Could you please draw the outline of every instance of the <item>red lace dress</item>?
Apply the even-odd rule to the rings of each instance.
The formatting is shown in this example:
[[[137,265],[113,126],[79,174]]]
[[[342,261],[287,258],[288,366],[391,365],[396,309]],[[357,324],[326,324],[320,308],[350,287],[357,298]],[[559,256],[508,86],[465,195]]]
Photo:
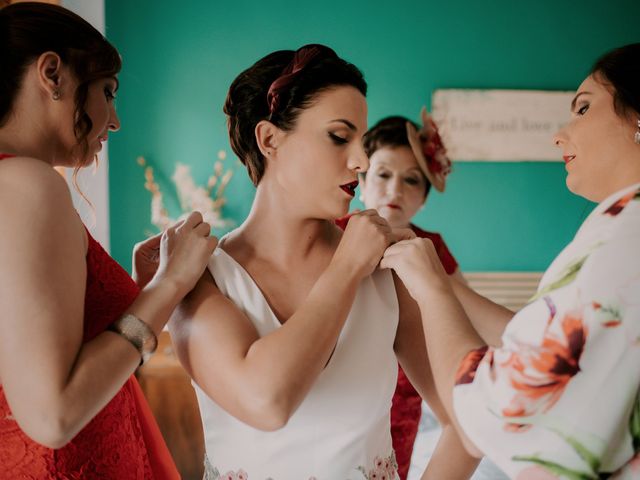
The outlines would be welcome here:
[[[410,466],[413,449],[419,426],[421,415],[422,398],[409,381],[401,367],[399,365],[397,386],[392,400],[391,417],[391,430],[392,440],[398,466],[398,474],[402,480],[406,480]],[[411,228],[419,238],[428,238],[433,242],[441,262],[447,274],[452,274],[458,269],[458,264],[446,245],[440,234],[423,230],[412,224]],[[347,225],[349,216],[336,220],[337,225],[344,229]]]
[[[179,475],[135,377],[131,376],[111,401],[85,427],[68,445],[56,450],[50,449],[35,442],[22,432],[12,415],[3,390],[0,385],[0,479],[152,479],[157,480],[178,479]],[[87,342],[102,332],[129,307],[139,292],[138,287],[126,272],[104,250],[99,243],[88,234],[87,273],[85,300],[83,341]],[[0,154],[0,159],[8,157]]]

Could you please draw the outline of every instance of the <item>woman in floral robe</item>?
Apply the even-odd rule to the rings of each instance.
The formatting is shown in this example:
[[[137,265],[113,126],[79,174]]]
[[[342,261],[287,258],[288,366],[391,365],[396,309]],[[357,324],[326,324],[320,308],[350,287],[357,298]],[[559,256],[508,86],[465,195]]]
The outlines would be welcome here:
[[[553,137],[557,146],[562,149],[567,171],[567,186],[572,192],[599,203],[578,231],[573,241],[563,250],[545,273],[535,297],[515,315],[446,278],[432,244],[422,239],[403,241],[388,248],[381,266],[395,269],[421,307],[428,351],[438,390],[469,451],[488,456],[513,479],[552,479],[640,478],[640,67],[640,43],[617,49],[601,58],[579,88],[571,106],[573,120]]]

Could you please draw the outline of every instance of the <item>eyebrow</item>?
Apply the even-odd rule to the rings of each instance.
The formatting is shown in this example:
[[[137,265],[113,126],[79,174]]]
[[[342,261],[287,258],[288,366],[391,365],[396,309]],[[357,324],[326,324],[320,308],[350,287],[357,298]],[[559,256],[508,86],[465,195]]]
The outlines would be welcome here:
[[[576,103],[578,99],[581,95],[586,95],[584,94],[590,95],[591,93],[592,92],[584,91],[583,92],[579,92],[573,99],[571,103],[571,111],[573,111],[575,109]]]
[[[340,122],[345,124],[350,130],[354,131],[354,132],[358,130],[356,126],[352,123],[349,121],[345,119],[336,119],[332,120],[328,123],[336,122]]]

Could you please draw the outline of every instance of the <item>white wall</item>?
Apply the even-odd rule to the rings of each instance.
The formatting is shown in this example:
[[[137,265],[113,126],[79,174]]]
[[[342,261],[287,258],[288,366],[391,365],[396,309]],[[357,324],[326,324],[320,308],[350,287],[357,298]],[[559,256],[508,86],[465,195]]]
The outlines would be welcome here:
[[[109,240],[109,203],[108,180],[108,143],[105,143],[99,157],[99,163],[97,168],[92,167],[82,170],[78,176],[78,182],[83,192],[93,205],[93,210],[80,196],[71,184],[72,170],[67,169],[66,176],[71,187],[74,203],[85,224],[92,234],[108,252],[110,247]],[[60,4],[81,16],[104,34],[105,26],[104,0],[63,0]]]

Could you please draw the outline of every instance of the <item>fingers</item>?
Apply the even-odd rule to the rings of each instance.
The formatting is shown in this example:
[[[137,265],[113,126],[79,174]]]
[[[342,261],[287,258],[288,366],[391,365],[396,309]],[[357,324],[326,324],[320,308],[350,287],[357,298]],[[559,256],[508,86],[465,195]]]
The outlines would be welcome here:
[[[377,222],[381,221],[385,223],[387,223],[387,221],[382,217],[379,214],[376,209],[367,209],[353,214],[352,217],[370,217],[371,220],[373,220]]]
[[[200,222],[194,229],[194,233],[205,237],[210,235],[211,229],[210,225],[206,222]]]
[[[359,212],[354,212],[354,216],[358,215],[361,216],[378,216],[378,214],[377,210],[373,209],[365,209],[367,210],[357,211]]]
[[[134,253],[143,250],[158,250],[160,246],[162,237],[165,231],[163,231],[144,240],[135,244],[133,249]]]
[[[165,231],[170,237],[174,232],[179,233],[189,232],[193,230],[194,233],[201,236],[209,236],[211,231],[211,225],[205,222],[201,213],[197,211],[193,211],[183,219],[177,222]]]
[[[388,247],[383,254],[380,264],[380,268],[394,268],[395,263],[398,259],[402,258],[402,254],[404,249],[400,244],[396,243]]]
[[[432,242],[428,239],[415,237],[408,239],[403,239],[396,242],[389,246],[385,251],[383,257],[391,257],[395,255],[401,255],[406,254],[415,256],[423,252],[429,258],[439,261],[438,257]]]
[[[186,219],[183,219],[176,221],[174,224],[167,228],[164,232],[168,233],[172,233],[179,229],[184,224],[185,220]]]
[[[406,248],[406,240],[402,240],[391,245],[386,249],[383,255],[383,257],[389,257],[394,255],[401,254]]]
[[[208,245],[210,253],[214,251],[218,244],[218,238],[214,236],[210,236],[207,240],[208,240]]]
[[[149,248],[158,248],[161,242],[162,236],[164,232],[161,232],[157,234],[152,236],[141,242],[139,242],[138,246],[143,246]]]
[[[193,211],[183,221],[182,225],[178,226],[179,229],[184,229],[189,230],[194,228],[204,221],[201,213],[197,211]]]
[[[385,253],[378,266],[382,269],[395,269],[396,267],[396,260],[398,259],[398,255],[388,255]]]
[[[395,243],[404,240],[408,240],[416,238],[416,234],[412,230],[408,228],[396,228],[392,230],[391,235],[393,243]]]
[[[209,238],[211,233],[211,225],[203,220],[202,213],[195,211],[186,216],[183,220],[177,222],[166,230],[160,235],[164,242],[159,242],[159,247],[164,244],[168,252],[173,251],[179,244],[190,245],[195,238]],[[217,239],[213,244],[212,251],[217,243]]]
[[[194,211],[189,214],[185,220],[184,225],[185,228],[191,227],[192,228],[203,222],[203,218],[201,213],[197,211]]]
[[[384,248],[386,248],[393,240],[391,233],[391,228],[388,223],[383,217],[379,216],[376,210],[370,209],[359,213],[352,215],[346,229],[347,235],[356,235],[354,238],[366,239],[372,241],[377,237],[385,243]]]

